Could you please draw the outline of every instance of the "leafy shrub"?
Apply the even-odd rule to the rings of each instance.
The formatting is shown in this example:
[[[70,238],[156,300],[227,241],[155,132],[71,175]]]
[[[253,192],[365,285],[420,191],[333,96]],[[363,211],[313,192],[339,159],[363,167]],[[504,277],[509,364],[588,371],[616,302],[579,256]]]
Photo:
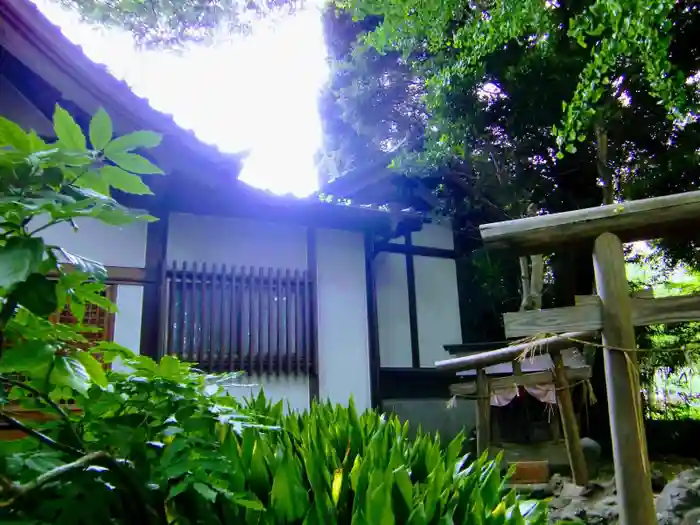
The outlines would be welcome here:
[[[0,521],[12,518],[28,523],[128,523],[138,518],[139,523],[215,524],[226,523],[282,524],[430,524],[454,523],[514,525],[547,523],[544,508],[519,500],[513,491],[505,491],[498,462],[480,458],[472,463],[461,455],[463,440],[461,435],[443,448],[438,437],[419,432],[415,439],[408,439],[408,425],[371,410],[359,416],[351,402],[350,407],[316,404],[305,414],[284,414],[282,404],[271,404],[261,395],[240,405],[222,386],[233,377],[205,376],[173,358],[164,358],[159,365],[144,357],[125,358],[131,372],[111,375],[107,390],[94,385],[80,403],[83,415],[44,424],[43,433],[66,436],[71,449],[47,450],[36,439],[0,446],[5,455],[2,471],[6,504],[0,511]]]

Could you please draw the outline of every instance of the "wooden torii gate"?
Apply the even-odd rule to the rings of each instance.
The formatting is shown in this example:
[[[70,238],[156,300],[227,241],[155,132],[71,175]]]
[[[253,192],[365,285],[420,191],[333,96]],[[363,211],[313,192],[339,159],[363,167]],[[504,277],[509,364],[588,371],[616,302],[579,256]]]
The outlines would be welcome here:
[[[622,243],[651,239],[697,231],[700,217],[700,191],[586,209],[482,225],[480,231],[485,247],[507,249],[515,255],[545,254],[564,249],[569,245],[595,239],[593,257],[597,296],[578,297],[576,306],[543,310],[523,311],[504,314],[506,338],[536,336],[544,333],[564,335],[539,341],[534,345],[554,353],[553,381],[568,387],[566,373],[556,354],[572,339],[602,331],[605,372],[617,491],[620,498],[620,525],[651,525],[657,523],[655,512],[641,408],[641,393],[635,353],[627,350],[636,348],[634,326],[700,320],[700,296],[652,298],[631,296],[627,280]],[[448,369],[479,368],[514,359],[526,349],[523,345],[437,362],[437,368]],[[578,431],[573,415],[562,403],[571,402],[569,390],[564,388],[559,401],[564,430],[572,466],[583,458],[578,441]],[[485,381],[483,373],[477,375],[477,386]]]

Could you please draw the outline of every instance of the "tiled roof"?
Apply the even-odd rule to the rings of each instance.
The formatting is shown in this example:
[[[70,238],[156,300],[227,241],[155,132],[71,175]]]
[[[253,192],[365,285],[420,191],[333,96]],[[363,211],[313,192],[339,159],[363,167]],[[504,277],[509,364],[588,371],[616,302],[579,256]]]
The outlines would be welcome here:
[[[193,131],[184,129],[174,121],[173,116],[156,110],[150,105],[147,99],[137,96],[128,85],[111,74],[105,65],[95,63],[86,55],[81,47],[71,42],[63,33],[59,27],[54,25],[31,0],[1,0],[0,5],[0,19],[41,52],[55,66],[96,99],[112,106],[118,106],[120,112],[127,116],[138,128],[156,131],[173,140],[178,148],[182,148],[209,167],[215,166],[217,171],[225,172],[229,176],[237,177],[244,154],[234,154],[221,152],[216,146],[205,143],[196,137]]]

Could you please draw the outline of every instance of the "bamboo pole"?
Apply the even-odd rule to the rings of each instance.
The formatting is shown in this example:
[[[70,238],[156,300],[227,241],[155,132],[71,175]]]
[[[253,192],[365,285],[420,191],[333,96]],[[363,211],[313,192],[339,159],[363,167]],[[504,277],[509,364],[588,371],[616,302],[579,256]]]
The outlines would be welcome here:
[[[635,348],[634,326],[632,321],[631,304],[625,269],[623,249],[620,239],[611,233],[604,233],[595,240],[593,259],[597,292],[602,304],[604,325],[603,336],[606,383],[612,439],[616,484],[620,502],[620,525],[653,525],[657,523],[650,480],[643,428],[640,428],[641,414],[639,398],[637,371],[627,352],[618,349]]]
[[[565,441],[574,483],[580,486],[588,484],[588,473],[581,443],[580,436],[571,394],[570,387],[561,353],[559,351],[551,353],[554,365],[553,373],[557,402],[562,423]]]
[[[443,370],[466,370],[490,366],[514,360],[526,351],[537,353],[545,353],[569,348],[575,344],[572,340],[586,340],[594,338],[597,332],[572,332],[559,335],[526,342],[496,350],[488,351],[470,355],[452,358],[435,362],[435,368]]]

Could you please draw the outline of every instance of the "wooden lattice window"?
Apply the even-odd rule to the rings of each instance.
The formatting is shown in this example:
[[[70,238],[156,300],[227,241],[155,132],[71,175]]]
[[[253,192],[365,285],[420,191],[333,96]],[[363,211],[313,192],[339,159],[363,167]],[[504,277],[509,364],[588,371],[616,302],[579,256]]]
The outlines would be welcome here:
[[[100,330],[83,332],[82,334],[88,341],[85,347],[89,347],[101,341],[113,341],[114,333],[114,313],[108,312],[94,304],[86,304],[85,315],[83,319],[83,325],[98,328]],[[51,316],[50,320],[54,322],[58,322],[66,324],[77,324],[77,321],[67,305],[62,311]],[[109,284],[101,294],[112,302],[116,302],[117,287]]]

